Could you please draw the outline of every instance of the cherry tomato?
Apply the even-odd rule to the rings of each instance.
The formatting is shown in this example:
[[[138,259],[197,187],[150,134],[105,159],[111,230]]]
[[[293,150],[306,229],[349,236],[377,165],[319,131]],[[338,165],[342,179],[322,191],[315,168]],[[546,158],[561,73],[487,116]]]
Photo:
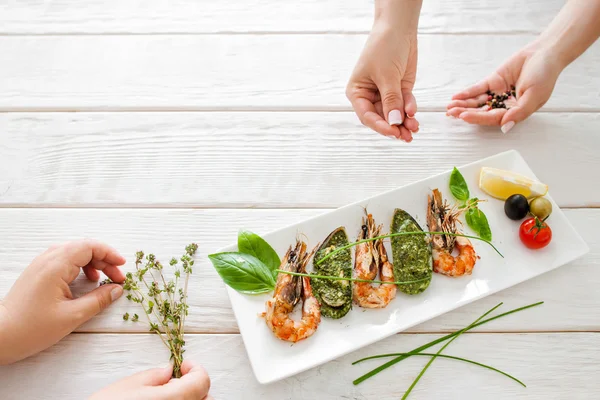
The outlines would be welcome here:
[[[549,226],[544,222],[535,217],[526,219],[520,226],[519,235],[521,240],[525,246],[531,249],[539,249],[548,245],[552,238],[552,232]]]

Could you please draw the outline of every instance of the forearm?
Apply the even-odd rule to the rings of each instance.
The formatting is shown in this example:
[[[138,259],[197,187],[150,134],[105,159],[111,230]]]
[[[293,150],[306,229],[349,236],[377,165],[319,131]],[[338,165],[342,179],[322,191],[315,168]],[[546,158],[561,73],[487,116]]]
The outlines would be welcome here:
[[[407,31],[416,32],[418,25],[422,2],[422,0],[375,0],[375,23],[383,23],[390,27],[398,28]]]
[[[540,36],[537,42],[542,46],[552,52],[562,65],[563,68],[570,64],[584,52],[597,40],[600,35],[600,1],[596,0],[569,0],[547,28]]]

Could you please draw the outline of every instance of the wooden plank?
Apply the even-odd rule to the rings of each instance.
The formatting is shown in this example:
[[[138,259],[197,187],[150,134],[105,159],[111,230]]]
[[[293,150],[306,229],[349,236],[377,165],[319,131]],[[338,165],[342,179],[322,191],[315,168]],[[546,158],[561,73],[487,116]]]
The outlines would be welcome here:
[[[467,334],[453,343],[444,353],[473,359],[506,371],[525,382],[527,389],[497,373],[450,360],[438,359],[413,391],[411,398],[418,399],[456,398],[465,399],[499,399],[516,398],[539,399],[592,399],[600,390],[600,365],[597,361],[600,356],[600,335],[589,333],[554,334]],[[324,365],[279,382],[264,386],[258,384],[253,376],[242,340],[238,335],[188,335],[186,356],[204,365],[211,378],[211,394],[216,399],[253,399],[316,398],[325,400],[345,398],[350,399],[399,399],[428,359],[421,357],[414,357],[357,386],[352,385],[352,380],[381,363],[376,361],[352,366],[351,362],[359,358],[376,354],[411,350],[438,337],[431,335],[403,335],[395,336]],[[75,334],[39,355],[8,367],[0,367],[0,393],[5,400],[55,398],[79,400],[115,381],[139,371],[165,365],[169,356],[157,338],[150,335],[88,335]]]
[[[24,0],[0,6],[0,34],[125,34],[161,33],[165,34],[200,33],[241,33],[306,32],[327,33],[367,32],[371,29],[373,14],[373,1],[359,2],[340,0],[304,0],[300,4],[270,0],[241,0],[224,2],[187,0],[165,2],[157,0],[146,1],[128,0],[115,3],[102,0],[82,2],[71,0],[55,0],[51,2],[39,0]],[[550,22],[564,3],[560,0],[535,0],[525,3],[518,0],[507,0],[500,3],[493,0],[483,0],[476,3],[468,0],[453,0],[441,2],[423,1],[419,31],[427,33],[451,32],[456,33],[539,32]]]
[[[600,115],[584,113],[538,113],[505,136],[496,128],[478,128],[447,117],[442,113],[420,113],[421,130],[410,145],[380,136],[360,125],[353,113],[298,112],[294,113],[207,113],[16,113],[0,114],[0,163],[6,167],[0,175],[0,206],[40,206],[109,207],[129,206],[190,207],[317,207],[337,207],[402,186],[461,165],[510,149],[519,150],[540,179],[549,184],[551,193],[559,205],[569,207],[600,206],[600,186],[581,182],[593,182],[597,179]]]
[[[0,37],[0,51],[10,62],[0,62],[0,76],[5,77],[0,92],[0,111],[171,110],[340,110],[350,110],[350,105],[344,94],[347,81],[367,35],[174,35],[118,36],[82,36]],[[419,37],[419,70],[415,93],[421,110],[444,110],[452,94],[488,75],[508,57],[533,39],[534,35],[462,35],[428,35]],[[590,50],[572,64],[561,77],[545,110],[600,110],[600,98],[592,88],[600,87],[600,76],[595,73],[600,62],[600,43],[596,43]]]
[[[316,215],[326,210],[142,210],[120,209],[101,210],[87,209],[1,209],[0,214],[0,258],[2,262],[0,266],[0,296],[5,294],[28,262],[50,245],[74,238],[91,237],[105,241],[117,247],[128,259],[127,270],[133,269],[133,254],[140,249],[154,253],[163,260],[179,255],[186,244],[193,241],[200,244],[200,254],[190,286],[190,315],[186,321],[189,333],[238,333],[237,327],[223,283],[207,260],[206,255],[234,242],[239,229],[246,228],[262,234]],[[564,267],[413,328],[410,332],[437,332],[458,329],[467,325],[479,314],[502,301],[507,309],[521,306],[538,301],[546,301],[545,305],[529,313],[512,316],[481,328],[486,331],[560,331],[573,330],[600,331],[600,292],[596,289],[600,284],[600,273],[597,266],[600,261],[600,240],[594,232],[600,221],[600,210],[566,210],[567,215],[581,235],[586,238],[592,250],[587,256]],[[136,306],[123,299],[82,327],[81,332],[145,332],[147,326],[122,321],[121,315],[125,312],[135,313]],[[81,276],[74,287],[77,294],[92,290],[94,286]]]

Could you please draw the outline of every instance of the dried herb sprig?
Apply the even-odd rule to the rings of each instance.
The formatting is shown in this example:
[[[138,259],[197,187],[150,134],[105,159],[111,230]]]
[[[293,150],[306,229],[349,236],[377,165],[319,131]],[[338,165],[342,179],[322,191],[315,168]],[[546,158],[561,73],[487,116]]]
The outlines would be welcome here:
[[[172,258],[169,264],[173,269],[173,279],[165,279],[163,264],[152,254],[145,255],[142,251],[136,252],[136,272],[127,272],[123,290],[128,290],[127,299],[142,306],[150,327],[150,331],[158,334],[162,341],[169,350],[173,361],[173,377],[181,378],[181,367],[185,345],[184,336],[185,319],[188,313],[187,296],[188,284],[194,262],[193,258],[198,248],[197,244],[192,243],[185,248],[185,253],[180,259]],[[122,319],[137,322],[139,318],[135,313],[131,318],[129,313],[125,313]]]

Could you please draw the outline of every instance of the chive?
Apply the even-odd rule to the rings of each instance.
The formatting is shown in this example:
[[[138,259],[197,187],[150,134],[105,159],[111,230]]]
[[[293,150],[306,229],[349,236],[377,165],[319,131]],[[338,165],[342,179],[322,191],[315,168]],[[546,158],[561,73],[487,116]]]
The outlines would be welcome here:
[[[312,278],[324,279],[329,280],[339,280],[357,282],[375,283],[384,284],[390,284],[399,285],[415,283],[431,279],[429,278],[424,278],[416,280],[408,281],[398,281],[388,282],[377,280],[370,280],[354,278],[350,278],[335,276],[327,276],[319,275],[304,273],[300,273],[276,269],[274,272],[287,274],[295,276],[304,276]]]
[[[476,236],[460,234],[448,232],[439,232],[419,231],[417,232],[401,232],[384,235],[379,236],[367,239],[363,239],[349,244],[336,249],[325,256],[316,263],[316,265],[319,265],[327,259],[339,252],[351,247],[364,243],[377,240],[382,239],[400,236],[429,234],[432,235],[445,235],[450,236],[463,237],[482,241],[486,243],[492,247],[503,259],[504,257],[496,247],[489,241]]]
[[[414,354],[418,353],[437,344],[447,340],[457,335],[461,331],[457,331],[437,339],[419,347],[407,353],[407,355],[399,356],[372,370],[353,381],[353,385],[357,385],[384,370],[409,357]],[[543,304],[545,302],[542,301],[535,303],[506,312],[479,322],[468,329],[465,332],[499,318],[518,312]],[[365,361],[374,357],[370,357],[356,360],[352,365]]]
[[[463,333],[467,330],[471,328],[476,324],[503,304],[502,302],[497,305],[489,310],[465,328],[461,330],[452,338],[441,347],[438,351],[435,356],[431,358],[418,375],[405,393],[402,398],[402,400],[406,400],[410,394],[413,389],[430,366],[438,355],[442,353],[445,348],[447,347]]]
[[[511,375],[505,372],[491,366],[484,364],[471,360],[460,357],[442,354],[424,353],[391,353],[387,354],[384,354],[372,356],[365,358],[364,360],[381,358],[403,356],[422,356],[437,357],[461,361],[479,366],[499,373],[515,381],[524,387],[527,387],[523,382]]]

